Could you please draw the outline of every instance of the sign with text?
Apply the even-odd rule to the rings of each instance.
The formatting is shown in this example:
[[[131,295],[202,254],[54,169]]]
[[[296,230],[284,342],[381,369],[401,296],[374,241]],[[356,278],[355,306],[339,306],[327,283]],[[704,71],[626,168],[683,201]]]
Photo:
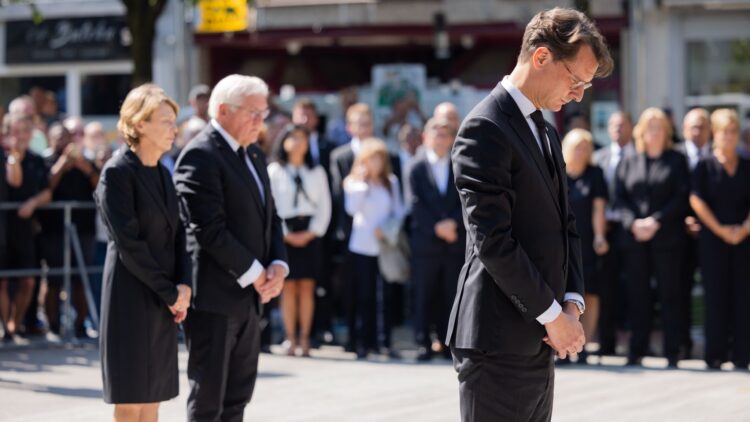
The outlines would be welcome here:
[[[248,9],[247,0],[200,0],[197,7],[196,32],[201,33],[237,32],[246,30],[248,26],[247,18],[248,14]]]
[[[124,16],[112,16],[102,17],[47,19],[37,25],[30,21],[12,21],[6,23],[6,64],[52,63],[65,62],[118,60],[130,58],[129,46],[130,36]]]

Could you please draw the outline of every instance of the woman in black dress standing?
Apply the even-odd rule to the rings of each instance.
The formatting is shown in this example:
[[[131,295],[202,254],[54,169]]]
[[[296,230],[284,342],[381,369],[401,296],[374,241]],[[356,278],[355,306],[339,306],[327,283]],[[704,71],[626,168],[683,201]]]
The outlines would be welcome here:
[[[147,84],[131,90],[122,105],[118,127],[129,145],[105,165],[94,196],[109,235],[108,245],[103,277],[101,334],[100,341],[105,402],[115,404],[115,421],[157,421],[159,402],[178,396],[177,337],[177,324],[185,318],[191,295],[191,265],[186,250],[185,235],[178,213],[177,197],[168,171],[159,162],[159,158],[170,149],[177,133],[176,120],[177,106],[158,86]]]
[[[581,239],[581,247],[584,276],[586,312],[582,317],[582,322],[587,339],[593,339],[596,331],[599,314],[599,278],[597,272],[599,265],[599,256],[606,254],[609,248],[606,238],[606,225],[605,210],[608,199],[608,189],[601,168],[591,164],[593,149],[592,133],[583,129],[574,129],[565,136],[562,142],[562,150],[566,168],[570,207],[576,217],[577,230]],[[587,355],[585,349],[578,355],[578,363],[586,364]]]
[[[735,110],[720,109],[712,112],[711,119],[713,134],[713,154],[697,164],[693,174],[693,183],[690,203],[703,224],[699,239],[699,255],[705,299],[705,359],[710,369],[718,369],[722,363],[731,359],[737,369],[747,370],[750,360],[750,249],[750,161],[740,157],[737,151],[739,135],[739,121]]]
[[[642,358],[647,354],[654,313],[651,286],[651,277],[656,280],[661,312],[661,318],[664,335],[664,354],[667,358],[669,367],[677,367],[680,345],[681,310],[679,269],[686,237],[684,222],[688,210],[689,180],[688,163],[683,155],[671,149],[671,124],[664,112],[656,108],[649,108],[642,113],[634,130],[635,143],[638,154],[623,158],[617,167],[615,196],[616,208],[621,214],[624,231],[622,242],[624,264],[627,269],[629,317],[632,329],[628,361],[629,366],[640,365]]]

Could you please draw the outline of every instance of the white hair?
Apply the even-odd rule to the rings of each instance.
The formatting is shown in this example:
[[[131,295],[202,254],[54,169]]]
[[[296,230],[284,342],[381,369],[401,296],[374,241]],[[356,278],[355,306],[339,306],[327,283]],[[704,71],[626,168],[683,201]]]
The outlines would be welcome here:
[[[214,86],[209,100],[208,113],[211,118],[216,118],[219,113],[219,108],[220,104],[226,104],[235,106],[239,105],[247,97],[254,95],[261,95],[267,97],[269,92],[267,84],[259,77],[233,74],[222,79]]]

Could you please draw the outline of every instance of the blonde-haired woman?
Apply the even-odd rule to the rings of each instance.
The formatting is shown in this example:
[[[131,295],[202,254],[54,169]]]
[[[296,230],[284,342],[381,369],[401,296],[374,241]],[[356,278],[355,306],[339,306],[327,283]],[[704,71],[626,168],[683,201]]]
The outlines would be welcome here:
[[[576,218],[577,230],[580,236],[584,276],[586,312],[582,317],[582,322],[587,339],[594,339],[599,315],[599,277],[597,271],[599,267],[599,257],[607,253],[609,246],[606,239],[606,225],[605,210],[608,199],[608,189],[601,168],[591,164],[593,149],[592,135],[589,131],[582,129],[573,129],[562,140],[562,151],[566,166],[569,204]],[[578,362],[585,365],[587,355],[585,350],[578,355]]]
[[[177,324],[185,318],[191,295],[191,263],[186,251],[185,235],[178,213],[177,196],[168,171],[159,161],[160,157],[171,148],[177,134],[176,118],[179,107],[158,86],[146,84],[132,90],[123,102],[118,127],[129,146],[105,165],[94,195],[109,237],[103,276],[102,313],[100,344],[105,402],[115,404],[115,421],[157,421],[159,402],[178,396]]]
[[[678,271],[685,240],[684,220],[688,210],[689,173],[686,160],[683,155],[671,149],[671,126],[664,112],[656,108],[649,108],[642,113],[634,131],[637,154],[623,159],[617,168],[616,181],[616,207],[621,214],[625,234],[622,241],[624,265],[627,269],[629,317],[632,329],[628,359],[628,365],[638,365],[649,350],[649,341],[653,318],[653,302],[650,285],[651,278],[656,279],[661,307],[661,318],[664,337],[664,355],[668,358],[668,367],[676,367],[679,357],[680,334],[682,309]]]
[[[404,211],[398,180],[391,170],[390,157],[385,143],[378,139],[370,138],[362,141],[360,151],[353,164],[351,172],[343,181],[345,209],[353,218],[352,232],[349,241],[347,263],[349,275],[347,290],[348,306],[349,345],[356,351],[358,359],[365,358],[368,352],[377,349],[376,323],[377,307],[376,301],[377,281],[379,276],[378,257],[380,249],[379,240],[383,235],[380,226],[392,217],[402,215]]]
[[[737,369],[747,370],[750,358],[750,283],[747,278],[750,273],[750,174],[750,161],[739,156],[737,151],[740,128],[737,113],[729,109],[718,109],[711,114],[711,122],[713,133],[713,154],[698,163],[694,171],[690,203],[703,224],[699,240],[699,253],[705,304],[705,360],[709,368],[718,369],[722,363],[731,359]]]

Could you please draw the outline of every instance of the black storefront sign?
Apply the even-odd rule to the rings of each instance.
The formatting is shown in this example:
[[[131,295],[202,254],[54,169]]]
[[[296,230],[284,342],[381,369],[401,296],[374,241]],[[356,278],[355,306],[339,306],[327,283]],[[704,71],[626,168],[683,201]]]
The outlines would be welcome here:
[[[48,19],[37,25],[30,21],[12,21],[6,23],[6,64],[50,63],[84,61],[105,61],[131,58],[127,44],[130,37],[124,16],[113,16],[111,17],[99,17]]]

